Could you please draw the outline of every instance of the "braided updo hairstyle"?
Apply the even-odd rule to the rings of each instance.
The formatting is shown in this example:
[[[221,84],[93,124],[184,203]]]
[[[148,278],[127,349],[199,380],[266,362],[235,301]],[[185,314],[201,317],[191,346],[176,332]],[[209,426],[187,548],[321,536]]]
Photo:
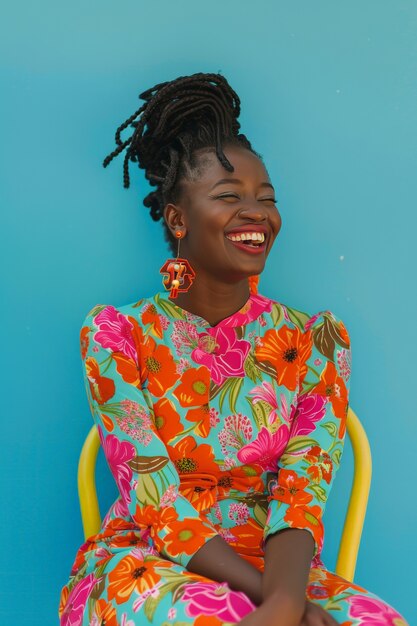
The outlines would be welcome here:
[[[140,94],[145,103],[118,127],[115,136],[117,147],[104,159],[103,166],[107,167],[114,158],[124,151],[123,174],[124,188],[130,186],[129,161],[136,162],[145,172],[146,179],[156,188],[145,197],[143,203],[149,208],[152,219],[158,222],[162,217],[165,233],[165,238],[174,254],[176,254],[176,241],[162,216],[166,203],[178,201],[179,185],[182,178],[191,180],[200,174],[199,164],[195,154],[196,150],[214,151],[220,162],[227,171],[235,171],[223,152],[224,145],[238,145],[251,151],[259,158],[245,135],[239,133],[240,99],[222,75],[213,73],[197,73],[192,75],[179,77],[174,80],[160,83]],[[129,127],[134,128],[131,137],[121,139],[121,133]]]

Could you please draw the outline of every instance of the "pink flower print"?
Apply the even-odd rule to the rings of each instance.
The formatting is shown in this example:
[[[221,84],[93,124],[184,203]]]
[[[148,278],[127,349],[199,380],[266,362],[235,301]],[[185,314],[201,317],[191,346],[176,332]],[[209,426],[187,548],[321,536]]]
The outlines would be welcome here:
[[[246,523],[250,515],[249,508],[246,503],[232,503],[229,507],[228,515],[229,519],[235,522],[235,525],[241,525]]]
[[[160,588],[163,584],[159,581],[153,588],[147,589],[141,594],[139,596],[134,602],[132,606],[134,612],[138,612],[148,598],[151,597],[155,599],[159,597],[160,593]]]
[[[176,618],[177,612],[176,608],[172,607],[168,610],[167,616],[169,620],[172,620]]]
[[[135,447],[129,442],[125,441],[121,441],[114,435],[108,435],[105,439],[100,425],[98,429],[105,456],[111,471],[115,479],[122,497],[123,501],[127,504],[131,502],[130,494],[132,477],[133,473],[127,462],[131,460],[136,454]]]
[[[218,438],[221,445],[222,453],[227,457],[232,450],[242,448],[252,437],[252,425],[250,419],[245,415],[239,413],[237,414],[227,416],[224,420],[224,428],[218,433]]]
[[[153,438],[151,433],[152,423],[149,413],[139,404],[130,400],[123,400],[120,404],[123,409],[123,415],[116,416],[117,423],[122,431],[123,431],[133,439],[137,440],[145,446],[149,445]]]
[[[331,311],[322,311],[317,313],[307,320],[305,324],[304,323],[304,328],[305,332],[308,331],[315,322],[323,313],[327,313],[331,316],[333,315],[329,312]]]
[[[161,326],[162,329],[165,330],[169,327],[171,323],[169,319],[165,316],[161,314],[157,317],[159,317],[159,319]]]
[[[248,300],[242,308],[234,314],[219,323],[223,328],[228,327],[242,326],[247,324],[251,321],[258,318],[263,312],[270,312],[272,309],[272,301],[264,296],[257,294],[251,294]]]
[[[243,592],[235,591],[231,590],[226,583],[221,583],[215,584],[212,582],[207,583],[201,582],[195,582],[185,586],[185,591],[180,599],[187,604],[185,611],[189,617],[197,617],[202,614],[207,616],[216,615],[222,622],[237,623],[244,617],[255,609],[255,606]]]
[[[317,357],[314,361],[314,365],[318,366],[322,364],[322,359],[318,358]]]
[[[249,464],[253,463],[261,466],[264,471],[268,470],[273,471],[277,471],[277,462],[284,450],[288,442],[289,436],[289,427],[283,423],[273,435],[267,428],[263,426],[255,440],[240,449],[237,453],[237,458],[244,464]]]
[[[301,395],[297,403],[297,408],[291,433],[291,436],[306,435],[311,432],[316,428],[315,423],[316,422],[322,419],[326,411],[327,398],[316,394],[307,394],[305,395]]]
[[[351,353],[350,349],[344,349],[340,350],[337,350],[337,360],[340,371],[341,376],[346,382],[349,380],[351,373]]]
[[[276,417],[276,411],[278,408],[278,404],[276,394],[274,388],[272,384],[264,381],[261,385],[256,387],[248,393],[253,396],[253,404],[262,401],[266,402],[271,408],[268,418],[269,423],[271,424],[275,421]]]
[[[349,604],[349,616],[359,620],[368,626],[409,626],[402,616],[389,605],[377,597],[373,597],[361,595],[353,595],[346,599]]]
[[[173,322],[173,330],[171,334],[171,339],[175,347],[176,353],[180,357],[184,354],[188,354],[198,345],[198,332],[196,326],[183,320],[180,320]]]
[[[204,365],[210,370],[211,376],[215,384],[220,385],[227,378],[231,376],[238,377],[244,377],[244,361],[252,345],[247,340],[239,340],[236,335],[234,328],[217,327],[199,335],[198,346],[191,352],[191,357],[196,363]]]
[[[178,493],[176,488],[174,485],[170,485],[162,495],[160,499],[160,508],[172,505],[176,500],[178,496]]]
[[[210,427],[213,428],[220,422],[220,418],[218,417],[219,413],[214,407],[211,407],[209,410],[210,422]]]
[[[220,535],[226,542],[231,543],[237,541],[237,537],[233,535],[230,529],[219,527],[218,532]]]
[[[282,392],[280,395],[281,402],[281,406],[280,415],[286,422],[290,424],[292,423],[296,413],[296,405],[297,395],[294,396],[292,403],[288,407],[288,402],[287,397]]]
[[[268,418],[269,425],[271,425],[280,417],[288,423],[291,423],[295,412],[295,406],[291,403],[288,407],[288,401],[284,393],[280,394],[281,407],[279,407],[276,393],[272,384],[264,381],[260,386],[256,387],[248,393],[253,396],[253,404],[262,401],[266,402],[271,408]]]
[[[96,316],[94,320],[99,329],[94,335],[94,340],[104,348],[109,348],[115,352],[120,352],[129,358],[133,359],[137,364],[138,360],[136,347],[133,340],[132,331],[133,326],[129,320],[112,306],[108,306]]]
[[[97,579],[94,574],[90,574],[79,581],[71,591],[68,597],[66,605],[61,617],[60,624],[62,626],[78,626],[82,625],[84,609],[88,599],[94,587],[102,579]]]
[[[213,507],[214,511],[214,515],[217,520],[220,524],[223,522],[223,517],[220,506],[219,506],[218,502],[216,502]]]
[[[181,376],[184,372],[185,370],[190,368],[190,364],[188,360],[186,358],[182,357],[181,357],[177,363],[176,369],[177,373]]]
[[[121,617],[121,621],[120,626],[135,626],[135,623],[131,620],[127,618],[127,613],[123,613]]]

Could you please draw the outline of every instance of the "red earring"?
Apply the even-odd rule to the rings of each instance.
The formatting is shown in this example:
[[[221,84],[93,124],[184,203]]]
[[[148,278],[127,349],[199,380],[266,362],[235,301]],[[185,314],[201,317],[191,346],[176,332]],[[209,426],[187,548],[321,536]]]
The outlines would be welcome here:
[[[166,290],[170,291],[169,298],[173,299],[176,298],[179,292],[187,292],[191,286],[195,277],[195,273],[187,259],[179,258],[180,241],[183,236],[182,230],[175,231],[175,236],[178,240],[177,255],[176,259],[170,258],[165,261],[164,265],[160,268],[160,272],[163,276],[162,282]]]

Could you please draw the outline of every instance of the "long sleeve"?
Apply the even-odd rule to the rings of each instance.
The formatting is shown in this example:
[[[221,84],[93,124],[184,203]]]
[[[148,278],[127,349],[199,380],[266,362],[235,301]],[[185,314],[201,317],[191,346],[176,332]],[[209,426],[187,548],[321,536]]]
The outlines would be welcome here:
[[[343,323],[330,310],[313,315],[304,325],[304,337],[307,348],[300,363],[298,391],[294,416],[291,424],[290,437],[285,450],[278,462],[277,474],[269,482],[269,506],[263,539],[285,528],[307,529],[312,535],[315,542],[314,557],[321,552],[323,541],[323,526],[322,519],[326,504],[343,451],[347,415],[351,358],[349,336]]]
[[[123,506],[138,528],[148,528],[156,548],[167,558],[186,567],[193,554],[210,539],[218,534],[214,527],[179,491],[180,479],[175,465],[169,457],[167,449],[158,431],[154,410],[146,388],[141,384],[140,359],[140,329],[135,319],[111,306],[100,305],[93,308],[86,318],[81,331],[81,347],[85,383],[90,406],[100,437],[106,459],[117,484]]]

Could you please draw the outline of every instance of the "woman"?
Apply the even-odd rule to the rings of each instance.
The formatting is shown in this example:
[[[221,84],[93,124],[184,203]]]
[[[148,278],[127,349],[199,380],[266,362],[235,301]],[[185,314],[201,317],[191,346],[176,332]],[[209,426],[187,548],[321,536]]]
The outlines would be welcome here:
[[[124,186],[129,187],[129,161],[136,161],[156,188],[143,200],[155,221],[161,219],[173,256],[162,267],[164,290],[122,307],[98,305],[89,313],[81,330],[81,346],[87,393],[106,457],[121,493],[105,518],[99,534],[88,539],[78,552],[68,584],[62,589],[60,610],[61,626],[84,624],[119,626],[170,624],[204,626],[232,624],[271,626],[357,624],[406,624],[402,616],[375,595],[327,570],[320,557],[323,543],[323,513],[344,444],[350,371],[350,341],[344,324],[330,310],[308,315],[257,293],[257,281],[281,226],[273,187],[262,160],[239,130],[239,99],[223,76],[216,74],[196,74],[160,84],[140,95],[146,103],[116,130],[116,149],[105,159],[104,166],[124,150]],[[130,137],[122,140],[121,133],[131,126],[134,130]]]

